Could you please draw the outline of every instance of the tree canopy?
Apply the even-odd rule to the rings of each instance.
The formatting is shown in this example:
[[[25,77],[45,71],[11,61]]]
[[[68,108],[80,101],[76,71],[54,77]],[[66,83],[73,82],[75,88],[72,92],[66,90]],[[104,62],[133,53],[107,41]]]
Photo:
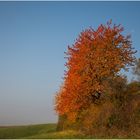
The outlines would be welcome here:
[[[75,120],[77,116],[78,112],[89,107],[89,105],[95,102],[95,100],[98,100],[102,94],[105,94],[107,79],[114,78],[118,75],[118,73],[121,69],[125,69],[129,66],[133,65],[135,58],[133,55],[135,52],[132,47],[132,44],[130,35],[123,35],[122,33],[124,29],[121,25],[112,25],[111,21],[105,25],[100,25],[95,31],[93,28],[89,28],[80,33],[79,37],[75,40],[77,41],[71,46],[73,47],[68,46],[68,50],[66,53],[67,62],[66,64],[67,70],[64,77],[64,85],[58,93],[56,97],[56,109],[59,115],[65,115],[71,120]]]

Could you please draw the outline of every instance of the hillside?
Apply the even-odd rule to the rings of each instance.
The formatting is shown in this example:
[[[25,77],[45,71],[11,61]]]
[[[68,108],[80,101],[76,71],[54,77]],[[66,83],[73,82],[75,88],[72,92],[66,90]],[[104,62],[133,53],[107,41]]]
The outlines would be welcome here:
[[[45,139],[50,138],[48,139],[55,138],[84,138],[84,136],[79,132],[72,130],[61,131],[57,132],[56,129],[56,124],[42,124],[40,125],[36,125],[20,126],[12,126],[0,127],[0,139],[16,139],[20,138],[24,139],[26,138],[30,139],[34,138],[38,139],[39,138],[47,138]]]

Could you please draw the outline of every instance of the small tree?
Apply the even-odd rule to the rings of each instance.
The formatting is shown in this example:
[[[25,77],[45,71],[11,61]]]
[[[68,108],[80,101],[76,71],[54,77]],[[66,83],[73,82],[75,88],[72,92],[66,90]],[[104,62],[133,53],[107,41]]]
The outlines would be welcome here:
[[[107,79],[114,78],[118,75],[118,73],[122,68],[124,69],[128,66],[132,65],[136,57],[132,57],[135,52],[132,47],[131,44],[130,36],[125,36],[122,34],[123,28],[119,25],[114,25],[112,26],[111,22],[108,22],[107,25],[100,25],[97,30],[91,28],[87,29],[81,33],[75,43],[72,47],[68,47],[68,51],[66,53],[68,62],[66,64],[67,70],[65,74],[63,91],[62,89],[56,96],[56,109],[60,116],[64,114],[70,119],[74,121],[77,117],[77,114],[84,109],[88,108],[90,104],[94,103],[105,91],[106,87],[105,87]]]
[[[137,77],[137,78],[140,83],[140,58],[138,59],[137,59],[135,67],[133,68],[133,72]]]

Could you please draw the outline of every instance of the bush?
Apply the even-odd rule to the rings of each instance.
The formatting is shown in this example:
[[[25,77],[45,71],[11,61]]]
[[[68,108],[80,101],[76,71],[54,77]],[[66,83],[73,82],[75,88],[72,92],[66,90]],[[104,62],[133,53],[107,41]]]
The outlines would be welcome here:
[[[92,137],[97,138],[140,138],[140,95],[139,82],[134,82],[124,86],[122,86],[123,90],[115,90],[118,91],[113,93],[115,94],[105,94],[101,96],[101,98],[94,103],[90,105],[88,109],[85,109],[80,112],[79,113],[77,120],[75,123],[70,122],[67,118],[63,116],[60,117],[58,125],[59,130],[66,129],[76,129],[81,131],[85,134],[92,138]]]

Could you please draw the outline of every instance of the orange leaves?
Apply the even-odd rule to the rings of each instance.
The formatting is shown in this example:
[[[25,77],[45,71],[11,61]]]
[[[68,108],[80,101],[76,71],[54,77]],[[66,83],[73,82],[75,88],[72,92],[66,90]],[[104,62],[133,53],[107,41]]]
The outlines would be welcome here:
[[[127,65],[131,65],[135,58],[132,54],[136,53],[132,50],[130,36],[126,36],[126,37],[122,35],[123,28],[119,25],[112,26],[110,21],[107,25],[100,25],[96,31],[91,28],[87,29],[81,33],[75,43],[72,47],[68,47],[68,51],[66,53],[67,57],[67,61],[66,65],[67,69],[64,80],[64,86],[59,92],[56,98],[56,109],[59,114],[63,114],[68,115],[70,119],[74,120],[79,112],[88,107],[96,99],[95,94],[99,93],[103,94],[105,91],[104,84],[107,78],[111,77],[115,77],[119,71]]]

